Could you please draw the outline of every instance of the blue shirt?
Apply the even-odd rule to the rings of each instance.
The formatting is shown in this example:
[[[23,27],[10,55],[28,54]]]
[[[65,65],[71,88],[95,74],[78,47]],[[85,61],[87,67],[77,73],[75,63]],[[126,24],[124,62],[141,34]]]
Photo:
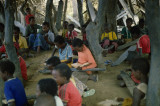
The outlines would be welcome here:
[[[65,48],[64,47],[63,52],[60,48],[59,51],[59,56],[60,60],[66,60],[70,58],[71,57],[73,57],[72,51],[72,47],[71,49],[70,45],[67,44]]]
[[[13,79],[9,79],[9,80],[5,82],[4,90],[5,96],[7,100],[8,104],[9,103],[14,101],[16,105],[17,106],[26,106],[27,102],[27,100],[24,88],[21,82],[18,78],[11,78]]]

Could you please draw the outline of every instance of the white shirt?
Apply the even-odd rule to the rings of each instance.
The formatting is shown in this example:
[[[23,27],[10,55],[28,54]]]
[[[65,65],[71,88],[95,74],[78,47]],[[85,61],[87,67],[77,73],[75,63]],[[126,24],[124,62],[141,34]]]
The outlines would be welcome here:
[[[56,102],[56,106],[64,106],[61,99],[57,96],[54,96]]]
[[[54,34],[49,30],[47,34],[48,34],[48,39],[50,42],[54,42],[55,36],[54,38]]]

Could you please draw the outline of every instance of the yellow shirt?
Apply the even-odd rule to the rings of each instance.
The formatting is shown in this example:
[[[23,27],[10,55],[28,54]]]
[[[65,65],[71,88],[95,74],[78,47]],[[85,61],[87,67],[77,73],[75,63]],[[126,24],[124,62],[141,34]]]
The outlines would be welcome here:
[[[62,35],[65,39],[66,34],[68,31],[68,29],[63,29],[62,31]]]
[[[112,41],[115,40],[117,40],[117,36],[116,36],[115,32],[110,32],[108,33],[104,32],[101,37],[101,41],[105,38],[107,38]]]
[[[25,38],[23,36],[19,35],[19,41],[18,39],[19,46],[20,48],[24,48],[27,49],[28,47],[27,42]],[[15,37],[13,37],[13,42],[16,42]]]

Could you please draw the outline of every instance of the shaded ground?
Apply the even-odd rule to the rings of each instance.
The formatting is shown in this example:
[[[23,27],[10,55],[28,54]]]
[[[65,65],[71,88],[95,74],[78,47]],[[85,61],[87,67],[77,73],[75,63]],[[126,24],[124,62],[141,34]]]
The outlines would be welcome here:
[[[107,66],[107,71],[103,72],[101,72],[97,75],[99,75],[99,81],[95,83],[96,82],[90,81],[87,82],[87,86],[90,88],[94,88],[96,91],[95,95],[90,97],[84,98],[83,99],[83,103],[87,104],[85,105],[88,106],[96,106],[97,103],[103,101],[107,99],[113,99],[116,97],[129,97],[131,96],[127,88],[123,88],[119,87],[119,81],[117,81],[116,77],[120,72],[120,71],[129,67],[129,65],[122,63],[121,65],[114,67]],[[27,95],[31,95],[35,94],[36,90],[36,85],[39,80],[43,78],[52,78],[52,76],[50,75],[44,75],[40,73],[38,73],[38,69],[39,70],[43,69],[44,65],[44,61],[49,57],[51,56],[51,51],[46,51],[48,52],[44,52],[38,55],[34,58],[30,58],[26,60],[27,62],[31,63],[30,67],[28,68],[28,72],[29,80],[25,83],[25,87],[26,93]],[[115,52],[117,53],[109,54],[107,55],[106,60],[108,59],[113,61],[117,59],[122,52]]]

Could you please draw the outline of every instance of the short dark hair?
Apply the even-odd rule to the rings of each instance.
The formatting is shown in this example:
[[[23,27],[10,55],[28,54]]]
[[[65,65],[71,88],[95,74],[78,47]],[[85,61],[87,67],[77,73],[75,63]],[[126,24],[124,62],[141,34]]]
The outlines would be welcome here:
[[[68,21],[64,21],[63,23],[67,23],[68,25]]]
[[[65,77],[66,77],[67,81],[68,80],[71,78],[72,72],[70,68],[69,68],[67,64],[63,63],[60,64],[55,67],[56,68],[54,69],[60,73],[60,76]]]
[[[55,80],[51,78],[47,78],[45,79],[41,79],[38,83],[40,90],[42,93],[44,92],[53,96],[57,95],[58,86]]]
[[[57,37],[56,35],[54,42],[60,44],[66,43],[65,42],[65,40],[62,36],[58,35]]]
[[[74,47],[82,47],[83,45],[83,41],[81,39],[77,38],[73,40],[72,45]]]
[[[43,22],[42,26],[43,25],[49,27],[49,23],[47,22]]]
[[[29,18],[29,22],[30,21],[33,19],[34,19],[36,18],[32,16],[32,17]]]
[[[88,26],[85,24],[81,26],[83,27],[81,28],[86,28]]]
[[[46,61],[46,64],[54,66],[54,67],[61,63],[60,59],[58,58],[60,57],[54,56],[50,58]]]
[[[128,22],[133,22],[133,19],[131,18],[127,18],[126,20],[126,24]]]
[[[18,32],[20,32],[20,28],[16,26],[14,26],[14,30]]]
[[[15,66],[10,60],[6,59],[7,60],[0,60],[0,70],[2,73],[6,72],[12,75],[14,74],[15,70]]]
[[[30,11],[30,10],[29,6],[27,9],[26,7],[26,11]]]
[[[137,59],[133,60],[132,65],[132,69],[134,69],[134,71],[135,71],[139,70],[142,74],[147,75],[148,74],[150,69],[150,65],[147,59],[143,58],[135,58]]]
[[[132,27],[130,31],[132,35],[137,34],[135,35],[140,35],[141,31],[140,33],[140,30],[138,26],[133,26],[135,27]]]
[[[74,24],[73,24],[69,24],[68,26],[73,28],[74,30],[75,26]]]

